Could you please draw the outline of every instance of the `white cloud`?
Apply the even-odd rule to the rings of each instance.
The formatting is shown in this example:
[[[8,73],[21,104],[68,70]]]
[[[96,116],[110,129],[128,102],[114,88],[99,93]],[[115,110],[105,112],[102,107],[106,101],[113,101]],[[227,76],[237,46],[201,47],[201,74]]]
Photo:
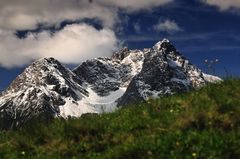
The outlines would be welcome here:
[[[52,56],[65,63],[76,63],[91,58],[101,56],[105,56],[111,53],[112,49],[116,48],[116,44],[118,41],[115,35],[114,31],[121,30],[122,19],[118,18],[118,11],[121,9],[128,13],[136,12],[140,10],[146,10],[166,4],[175,0],[172,0],[109,0],[92,0],[92,4],[87,0],[6,0],[0,0],[0,66],[9,67],[20,66],[24,64],[28,64],[30,61],[41,57]],[[46,31],[34,34],[30,34],[24,39],[17,38],[14,34],[16,30],[25,30],[36,29],[39,23],[48,26],[56,26],[66,20],[80,20],[85,18],[97,19],[103,22],[103,30],[98,30],[88,25],[74,25],[68,26],[54,34],[53,36]]]
[[[89,3],[89,0],[40,0],[36,1],[30,0],[4,0],[0,2],[0,28],[3,29],[19,30],[22,29],[32,29],[36,27],[38,23],[55,24],[62,22],[64,20],[75,20],[83,18],[97,18],[103,21],[104,25],[108,27],[112,27],[115,22],[118,18],[117,14],[117,10],[120,8],[124,9],[129,12],[137,11],[143,9],[148,9],[162,5],[163,5],[174,0],[125,0],[95,0],[91,3]]]
[[[240,9],[240,0],[201,0],[207,4],[212,5],[219,7],[220,10],[227,10],[232,8],[239,9]]]
[[[149,9],[153,7],[158,7],[156,6],[164,5],[170,2],[175,1],[173,0],[102,0],[98,2],[101,3],[105,5],[108,5],[116,7],[123,8],[131,12],[143,9]],[[96,1],[98,0],[94,0]]]
[[[25,39],[20,39],[15,36],[9,32],[0,32],[0,48],[1,52],[0,65],[8,68],[16,66],[21,66],[30,62],[34,59],[45,57],[54,57],[60,61],[64,63],[74,63],[78,64],[84,60],[100,56],[109,56],[112,51],[117,48],[117,40],[115,36],[114,32],[108,29],[97,30],[91,26],[84,24],[75,24],[66,26],[65,28],[58,32],[53,35],[46,31],[37,34],[29,33]]]
[[[109,27],[113,25],[115,20],[117,16],[116,10],[104,6],[97,3],[89,3],[88,0],[41,0],[37,1],[29,0],[8,0],[6,1],[0,1],[0,28],[10,30],[31,29],[36,28],[38,23],[43,23],[51,25],[60,23],[65,20],[75,20],[85,18],[97,18],[103,21],[104,25],[105,26]]]
[[[163,21],[159,21],[159,23],[155,25],[154,26],[154,30],[161,32],[165,32],[172,33],[182,31],[182,30],[178,25],[177,23],[171,20],[167,20]]]

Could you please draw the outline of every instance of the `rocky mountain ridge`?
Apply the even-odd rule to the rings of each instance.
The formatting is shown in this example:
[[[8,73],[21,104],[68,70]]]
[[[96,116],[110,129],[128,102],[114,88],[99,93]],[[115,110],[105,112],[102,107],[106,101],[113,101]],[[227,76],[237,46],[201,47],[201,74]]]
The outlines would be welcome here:
[[[134,102],[145,101],[151,97],[155,97],[189,91],[204,86],[206,83],[220,81],[221,79],[217,77],[205,74],[179,53],[176,49],[168,40],[164,39],[156,44],[151,48],[140,50],[130,50],[126,48],[114,53],[111,57],[103,57],[85,61],[72,71],[65,67],[59,62],[52,58],[44,58],[36,61],[24,70],[24,72],[16,78],[6,90],[1,93],[0,98],[0,127],[7,128],[13,128],[23,124],[28,120],[36,116],[41,116],[47,119],[55,117],[61,117],[65,118],[72,117],[79,117],[83,114],[88,113],[97,113],[110,112]]]

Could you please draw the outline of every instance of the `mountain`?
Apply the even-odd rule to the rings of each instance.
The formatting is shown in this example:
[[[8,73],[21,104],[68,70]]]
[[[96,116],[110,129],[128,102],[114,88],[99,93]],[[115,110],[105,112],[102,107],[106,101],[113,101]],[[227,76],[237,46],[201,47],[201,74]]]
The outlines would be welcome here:
[[[72,102],[83,99],[81,98],[89,93],[83,89],[81,85],[83,81],[71,71],[65,67],[61,65],[58,61],[52,58],[45,58],[36,61],[24,70],[24,72],[16,78],[6,90],[1,93],[0,102],[0,117],[2,122],[9,127],[14,127],[23,123],[27,120],[38,115],[40,115],[44,118],[48,119],[54,116],[59,116],[60,112],[59,106],[66,104],[66,100],[71,98]]]
[[[115,53],[110,57],[105,57],[97,58],[84,62],[72,71],[53,58],[44,58],[36,61],[26,68],[23,73],[16,78],[6,90],[1,93],[0,98],[0,128],[14,128],[23,124],[27,121],[37,116],[47,120],[56,117],[61,117],[65,118],[72,117],[79,117],[83,114],[90,113],[96,113],[111,112],[122,106],[125,106],[135,102],[145,101],[149,98],[189,91],[201,87],[210,82],[215,82],[221,80],[220,78],[210,75],[204,73],[185,58],[176,49],[168,40],[164,39],[156,44],[151,48],[140,50],[132,50],[125,48]]]
[[[118,101],[118,106],[128,105],[130,101],[134,102],[147,100],[150,97],[156,97],[164,95],[169,95],[181,92],[186,92],[202,86],[209,82],[214,82],[220,80],[219,78],[214,76],[208,75],[204,73],[194,65],[189,62],[186,58],[181,55],[171,43],[166,39],[155,44],[153,48],[143,50],[144,56],[144,60],[141,71],[132,79],[125,93]]]

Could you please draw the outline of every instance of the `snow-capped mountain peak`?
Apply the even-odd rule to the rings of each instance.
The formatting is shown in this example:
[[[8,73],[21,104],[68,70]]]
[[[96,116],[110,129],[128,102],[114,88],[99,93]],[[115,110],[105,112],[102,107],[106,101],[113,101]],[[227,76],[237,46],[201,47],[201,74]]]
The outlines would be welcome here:
[[[162,44],[166,43],[170,43],[171,42],[167,39],[163,39],[163,40],[157,42],[153,47],[154,48],[158,50],[162,48],[164,46]]]
[[[66,102],[63,98],[70,98],[76,101],[80,99],[89,93],[81,86],[82,80],[71,71],[62,65],[56,60],[52,58],[42,58],[44,59],[37,60],[24,70],[24,72],[16,78],[6,90],[2,92],[0,99],[0,119],[4,121],[8,127],[15,127],[25,122],[25,121],[41,114],[44,118],[48,119],[60,113],[59,108],[60,105],[64,105]]]
[[[96,113],[111,112],[122,106],[125,106],[133,102],[144,101],[151,97],[156,97],[173,94],[181,92],[185,92],[203,86],[209,82],[215,82],[221,80],[217,77],[205,74],[202,71],[192,64],[181,54],[176,49],[167,39],[165,39],[155,44],[153,47],[141,50],[132,50],[126,47],[115,53],[110,57],[103,57],[91,59],[84,62],[72,71],[53,58],[44,58],[36,61],[26,68],[23,73],[16,78],[6,90],[1,93],[0,98],[0,119],[4,124],[3,128],[9,128],[24,124],[28,120],[34,117],[40,116],[45,119],[50,119],[54,117],[61,117],[65,118],[72,117],[79,117],[83,114],[88,113]]]

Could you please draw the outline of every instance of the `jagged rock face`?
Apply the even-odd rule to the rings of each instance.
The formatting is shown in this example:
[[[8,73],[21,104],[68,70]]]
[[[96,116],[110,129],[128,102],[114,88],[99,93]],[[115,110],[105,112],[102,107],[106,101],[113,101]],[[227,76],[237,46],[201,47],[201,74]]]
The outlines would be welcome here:
[[[87,95],[87,91],[86,91],[79,85],[83,82],[68,69],[62,66],[59,62],[52,58],[48,59],[42,59],[35,62],[27,68],[25,70],[22,74],[18,76],[6,90],[2,92],[2,96],[0,99],[0,120],[10,127],[15,127],[20,124],[31,118],[41,114],[44,118],[49,119],[60,113],[59,106],[65,104],[64,98],[69,97],[76,101],[82,99],[80,94]]]
[[[150,97],[156,97],[164,95],[170,95],[175,93],[184,92],[191,90],[195,88],[203,86],[206,82],[203,77],[202,72],[193,65],[188,62],[179,52],[177,52],[173,45],[170,44],[168,40],[163,40],[155,45],[152,49],[146,49],[144,53],[145,57],[143,67],[140,73],[134,77],[129,85],[127,90],[125,94],[117,101],[119,106],[127,105],[131,102],[143,101],[146,100]]]
[[[122,87],[127,87],[134,76],[140,72],[144,58],[143,52],[139,50],[130,51],[126,48],[116,53],[110,58],[98,58],[91,60],[89,60],[81,64],[81,65],[72,71],[76,74],[92,87],[92,89],[100,96],[105,96],[109,95],[109,93],[117,90]]]
[[[14,127],[22,124],[26,121],[36,116],[40,116],[47,119],[54,117],[61,117],[65,118],[72,117],[77,117],[87,113],[94,113],[111,112],[130,103],[144,101],[151,97],[155,97],[188,91],[203,86],[208,82],[215,82],[221,80],[217,77],[205,74],[181,55],[167,39],[159,42],[151,48],[140,50],[130,50],[126,48],[114,53],[111,57],[97,58],[84,62],[72,71],[63,66],[56,60],[52,58],[38,60],[31,65],[19,76],[12,83],[0,96],[0,128],[5,128]]]

